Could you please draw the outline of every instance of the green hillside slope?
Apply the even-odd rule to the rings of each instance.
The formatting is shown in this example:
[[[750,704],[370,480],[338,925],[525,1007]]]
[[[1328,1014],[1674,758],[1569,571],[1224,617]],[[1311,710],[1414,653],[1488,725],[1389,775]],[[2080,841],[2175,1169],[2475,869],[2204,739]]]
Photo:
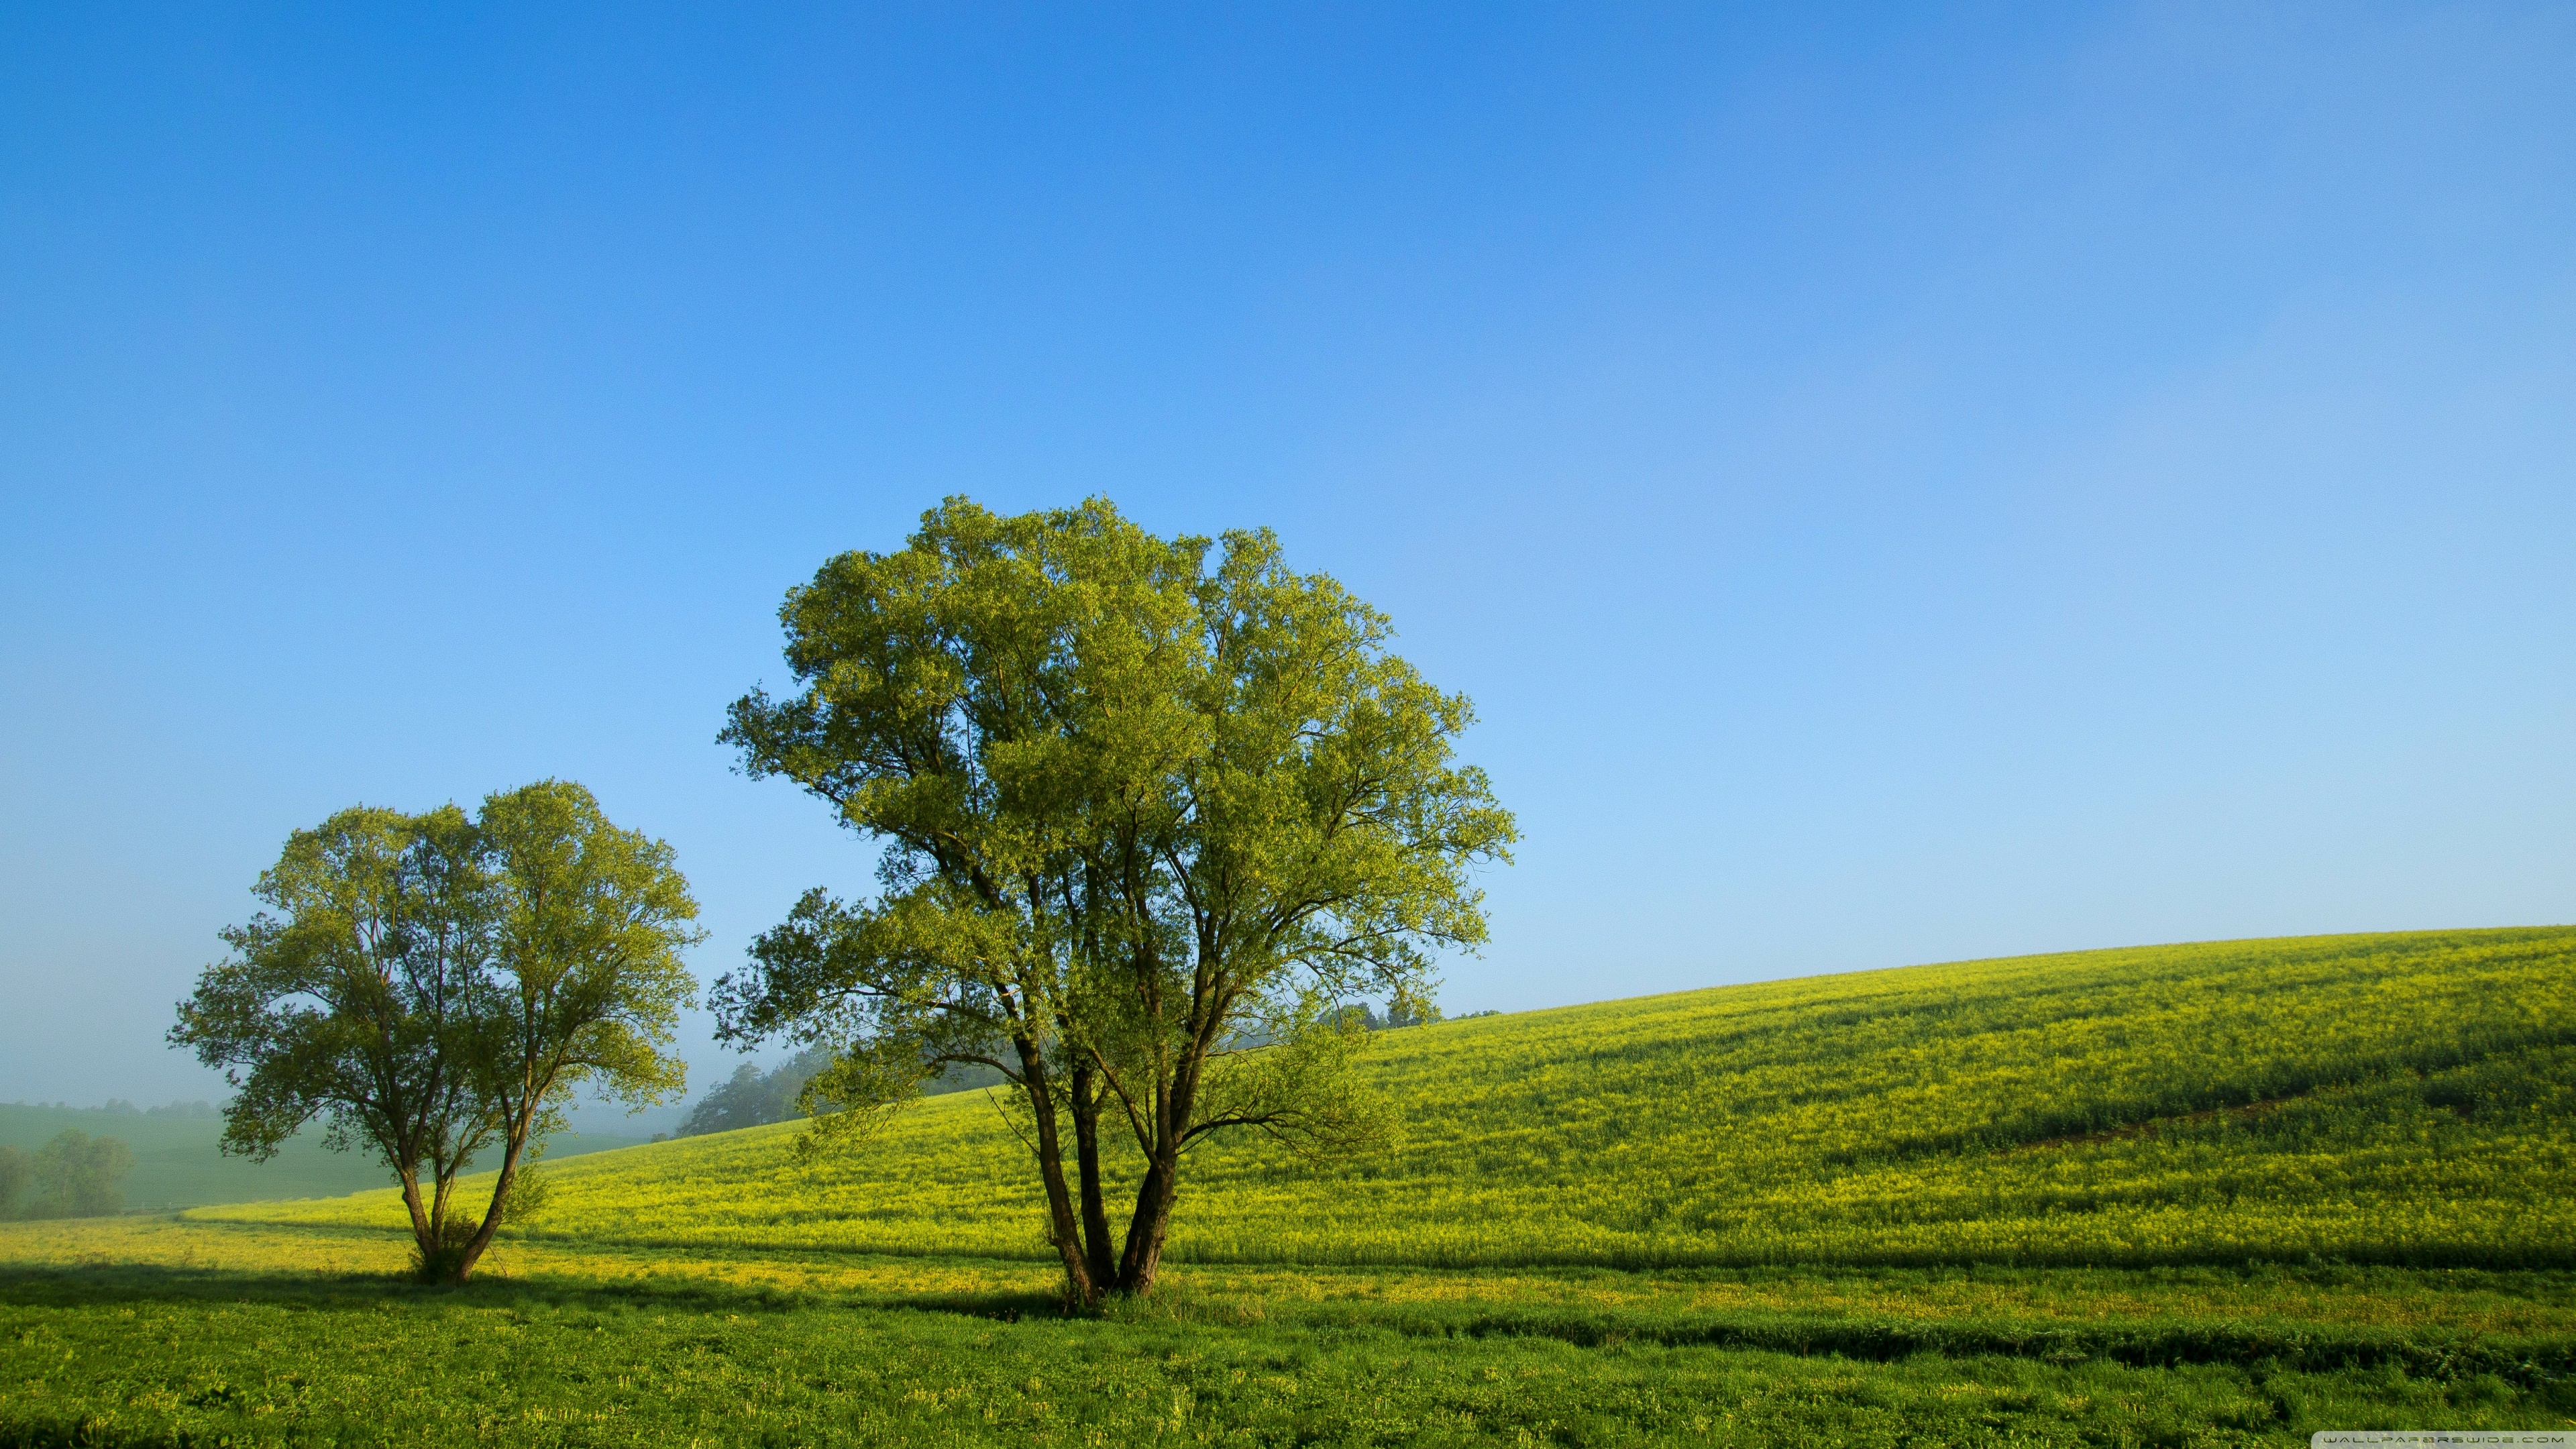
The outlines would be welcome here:
[[[2576,1264],[2576,927],[2218,943],[2000,960],[1796,980],[1441,1024],[1387,1033],[1368,1062],[1409,1123],[1402,1147],[1352,1163],[1305,1165],[1245,1141],[1196,1152],[1173,1244],[1183,1261],[1445,1264],[2082,1263],[2136,1265],[2325,1258],[2430,1264]],[[560,1165],[545,1233],[640,1241],[1046,1256],[1022,1150],[992,1102],[971,1093],[914,1107],[874,1143],[808,1169],[791,1163],[789,1124],[607,1153]],[[400,1212],[381,1192],[337,1202],[207,1210],[214,1217],[395,1224]]]
[[[265,1199],[336,1197],[380,1186],[391,1179],[387,1170],[366,1153],[334,1153],[322,1146],[320,1131],[308,1131],[287,1142],[271,1160],[256,1163],[222,1155],[218,1146],[223,1126],[221,1119],[153,1116],[88,1109],[0,1104],[0,1144],[33,1150],[66,1129],[125,1141],[135,1152],[134,1166],[126,1181],[125,1202],[129,1210],[164,1209]],[[566,1133],[555,1138],[546,1149],[549,1160],[631,1145],[637,1137]]]

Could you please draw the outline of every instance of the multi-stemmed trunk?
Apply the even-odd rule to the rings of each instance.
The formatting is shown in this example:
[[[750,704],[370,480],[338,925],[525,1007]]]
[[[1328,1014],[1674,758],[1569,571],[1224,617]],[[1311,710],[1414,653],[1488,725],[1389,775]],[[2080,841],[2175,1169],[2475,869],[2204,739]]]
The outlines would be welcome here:
[[[1067,1302],[1078,1307],[1094,1307],[1110,1295],[1143,1297],[1154,1289],[1176,1201],[1181,1153],[1203,1063],[1203,1052],[1187,1051],[1168,1082],[1156,1084],[1144,1139],[1145,1167],[1123,1242],[1111,1236],[1102,1153],[1100,1111],[1110,1087],[1103,1066],[1077,1056],[1065,1073],[1064,1113],[1072,1118],[1075,1142],[1075,1180],[1067,1184],[1061,1153],[1058,1101],[1042,1054],[1023,1047],[1024,1081],[1036,1120],[1035,1150],[1048,1201],[1050,1233],[1065,1268]]]
[[[1187,1141],[1206,1050],[1204,1035],[1193,1034],[1167,1083],[1157,1084],[1146,1163],[1120,1261],[1116,1288],[1123,1294],[1140,1297],[1150,1294],[1155,1284],[1177,1197],[1181,1150]]]
[[[544,1111],[543,1104],[552,1096],[563,1067],[561,1061],[539,1059],[521,1068],[519,1083],[494,1093],[500,1110],[498,1128],[502,1149],[502,1159],[488,1207],[475,1230],[458,1251],[452,1282],[464,1283],[489,1248],[507,1218],[509,1200]]]
[[[1177,1193],[1177,1162],[1150,1161],[1139,1189],[1137,1202],[1121,1257],[1116,1287],[1121,1294],[1140,1297],[1150,1294],[1156,1280]]]
[[[448,1278],[456,1247],[450,1236],[456,1226],[450,1217],[455,1179],[473,1150],[481,1144],[480,1134],[468,1131],[460,1143],[438,1134],[424,1147],[415,1142],[387,1142],[380,1138],[378,1148],[395,1171],[418,1253],[417,1270],[425,1280],[442,1281]]]
[[[445,1224],[446,1182],[437,1182],[431,1202],[424,1206],[417,1167],[405,1166],[399,1170],[402,1194],[423,1265],[434,1267],[438,1261]]]
[[[1032,1146],[1037,1159],[1049,1210],[1049,1238],[1059,1253],[1065,1273],[1067,1302],[1077,1306],[1096,1305],[1106,1286],[1101,1275],[1093,1272],[1074,1204],[1074,1190],[1067,1182],[1062,1159],[1062,1144],[1052,1084],[1042,1053],[1034,1043],[1024,1040],[1017,1043],[1023,1069],[1022,1085],[1032,1110],[1036,1139]],[[1087,1179],[1081,1189],[1087,1199],[1093,1187]]]
[[[493,1198],[480,1224],[460,1250],[453,1277],[455,1284],[465,1282],[490,1246],[506,1215],[508,1195],[514,1185],[527,1138],[524,1130],[513,1134],[505,1146],[503,1162],[496,1180]]]
[[[1081,1063],[1068,1070],[1062,1114],[1073,1119],[1076,1167],[1070,1182],[1064,1169],[1058,1102],[1043,1062],[1032,1065],[1026,1081],[1036,1127],[1034,1147],[1049,1207],[1049,1236],[1064,1266],[1067,1302],[1074,1307],[1094,1307],[1111,1295],[1144,1296],[1153,1289],[1176,1197],[1177,1147],[1167,1147],[1151,1156],[1122,1248],[1111,1235],[1100,1133],[1101,1087],[1096,1069]]]
[[[1115,1285],[1115,1271],[1100,1163],[1099,1112],[1101,1085],[1089,1064],[1077,1061],[1071,1072],[1071,1110],[1076,1131],[1077,1169],[1085,1263],[1090,1282],[1096,1287]]]

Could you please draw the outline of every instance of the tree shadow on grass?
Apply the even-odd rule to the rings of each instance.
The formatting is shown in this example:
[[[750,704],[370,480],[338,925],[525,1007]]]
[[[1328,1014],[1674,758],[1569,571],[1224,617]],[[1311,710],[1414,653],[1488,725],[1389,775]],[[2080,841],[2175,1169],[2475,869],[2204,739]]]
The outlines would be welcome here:
[[[663,1276],[603,1280],[563,1274],[489,1275],[460,1286],[422,1285],[401,1274],[274,1271],[143,1264],[77,1263],[64,1265],[0,1265],[0,1305],[59,1309],[147,1304],[262,1304],[310,1310],[425,1309],[571,1309],[731,1313],[848,1309],[891,1309],[953,1314],[1004,1321],[1058,1315],[1061,1303],[1053,1293],[1002,1290],[981,1292],[831,1290],[736,1284],[698,1277]]]
[[[17,1418],[0,1414],[0,1443],[15,1449],[170,1449],[187,1441],[165,1431],[121,1430],[102,1426],[93,1420],[56,1417]]]

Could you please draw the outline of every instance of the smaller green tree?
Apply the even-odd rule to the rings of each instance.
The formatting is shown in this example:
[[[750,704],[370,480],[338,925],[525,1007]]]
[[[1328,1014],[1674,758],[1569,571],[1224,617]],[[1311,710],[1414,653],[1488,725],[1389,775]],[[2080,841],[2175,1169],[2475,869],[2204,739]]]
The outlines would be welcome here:
[[[66,1129],[33,1155],[32,1171],[39,1193],[33,1216],[48,1218],[106,1216],[122,1211],[125,1178],[134,1163],[134,1154],[128,1144],[114,1137],[91,1138],[78,1130]]]
[[[419,816],[365,806],[340,811],[314,829],[296,831],[253,889],[269,910],[222,934],[235,954],[205,970],[168,1038],[224,1072],[237,1093],[226,1109],[222,1151],[260,1161],[318,1117],[334,1150],[365,1148],[383,1160],[402,1186],[423,1278],[442,1277],[456,1246],[448,1215],[454,1179],[492,1134],[469,1060],[490,932],[489,883],[473,823],[452,804]]]
[[[19,1216],[19,1201],[25,1194],[32,1178],[32,1165],[27,1153],[13,1146],[0,1146],[0,1221]]]
[[[467,1278],[510,1213],[510,1197],[534,1143],[562,1126],[562,1112],[579,1086],[640,1107],[679,1096],[685,1085],[685,1064],[667,1053],[681,1009],[694,1000],[694,983],[680,957],[705,934],[694,925],[697,909],[668,844],[611,824],[587,788],[551,779],[486,798],[478,818],[491,880],[492,980],[476,1023],[477,1091],[503,1152],[493,1197],[480,1225],[459,1250],[453,1276]]]
[[[225,1072],[238,1093],[226,1112],[225,1151],[262,1159],[317,1117],[328,1124],[327,1146],[373,1150],[401,1182],[424,1280],[463,1282],[505,1222],[524,1221],[536,1203],[510,1199],[577,1086],[588,1081],[610,1096],[648,1103],[679,1091],[684,1066],[664,1053],[693,987],[677,953],[697,940],[694,905],[664,843],[610,825],[581,785],[551,780],[488,797],[476,818],[451,805],[417,816],[359,806],[295,836],[256,890],[273,911],[225,933],[235,957],[205,970],[169,1038]],[[479,1153],[498,1145],[502,1160],[491,1202],[479,1218],[454,1202],[454,1181]]]

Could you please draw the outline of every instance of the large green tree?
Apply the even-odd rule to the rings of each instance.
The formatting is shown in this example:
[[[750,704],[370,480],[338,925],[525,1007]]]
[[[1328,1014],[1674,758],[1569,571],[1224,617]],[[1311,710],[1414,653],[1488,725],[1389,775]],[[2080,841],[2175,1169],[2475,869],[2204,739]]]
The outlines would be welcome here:
[[[1295,1149],[1328,1153],[1369,1140],[1383,1125],[1347,1069],[1361,1038],[1339,1001],[1379,995],[1411,1009],[1429,993],[1433,952],[1480,945],[1487,927],[1471,868],[1506,856],[1515,830],[1481,772],[1454,759],[1472,711],[1388,651],[1389,621],[1326,576],[1290,571],[1268,531],[1161,540],[1096,499],[1079,508],[1004,517],[955,498],[928,515],[903,551],[836,556],[782,608],[797,694],[743,697],[724,732],[750,774],[792,778],[883,848],[876,898],[852,903],[813,890],[716,990],[721,1030],[741,1041],[776,1033],[837,1046],[838,1061],[808,1088],[819,1141],[865,1127],[943,1066],[968,1061],[999,1069],[1014,1085],[1071,1298],[1150,1292],[1178,1198],[1185,1149],[1219,1131],[1259,1131]],[[1124,1233],[1112,1233],[1104,1127],[1135,1150]]]

